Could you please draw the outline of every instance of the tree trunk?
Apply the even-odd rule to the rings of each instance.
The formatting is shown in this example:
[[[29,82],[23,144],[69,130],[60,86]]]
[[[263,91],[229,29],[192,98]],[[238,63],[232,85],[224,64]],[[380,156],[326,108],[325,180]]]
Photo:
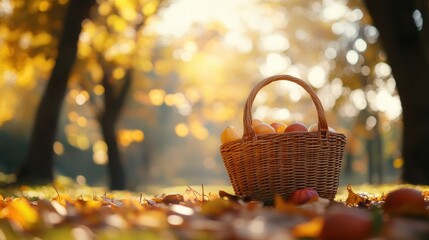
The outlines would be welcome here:
[[[385,0],[365,0],[366,5],[375,25],[379,30],[381,42],[385,50],[388,62],[392,68],[392,73],[395,78],[403,109],[403,133],[402,154],[404,159],[403,178],[404,181],[412,184],[429,184],[429,155],[427,149],[427,144],[429,133],[429,103],[428,99],[429,83],[429,63],[427,55],[427,43],[429,42],[427,21],[424,21],[423,28],[420,32],[413,19],[413,13],[417,9],[416,1],[404,0],[393,1]],[[421,13],[427,13],[428,1],[426,0],[420,5],[425,6]]]
[[[368,158],[368,176],[370,184],[383,184],[383,162],[382,139],[381,134],[379,129],[378,116],[377,118],[377,123],[374,127],[372,131],[371,137],[366,140],[366,146]]]
[[[108,148],[108,170],[110,179],[109,182],[109,186],[111,190],[122,190],[126,188],[126,180],[125,171],[123,166],[117,141],[116,128],[116,123],[119,117],[126,97],[131,84],[131,71],[129,68],[127,71],[124,79],[124,83],[118,94],[116,95],[113,90],[113,84],[109,81],[111,77],[108,70],[104,68],[104,75],[102,81],[103,87],[105,88],[104,99],[104,110],[99,117],[99,121],[101,126],[104,139]]]
[[[109,188],[112,190],[121,190],[125,189],[126,184],[125,183],[125,174],[123,166],[121,160],[119,149],[117,142],[117,137],[115,131],[115,121],[113,121],[113,116],[109,115],[105,115],[101,122],[102,133],[108,149],[107,151],[108,157],[108,163],[107,168],[108,166],[109,180]]]
[[[58,49],[58,55],[45,91],[37,111],[26,158],[22,166],[17,173],[17,179],[18,183],[35,184],[42,184],[51,182],[53,179],[53,144],[55,139],[59,116],[61,108],[67,87],[68,78],[75,60],[77,49],[78,38],[82,28],[81,22],[89,16],[90,7],[95,4],[95,0],[72,0],[69,4],[68,9],[65,16],[61,39],[60,38]]]

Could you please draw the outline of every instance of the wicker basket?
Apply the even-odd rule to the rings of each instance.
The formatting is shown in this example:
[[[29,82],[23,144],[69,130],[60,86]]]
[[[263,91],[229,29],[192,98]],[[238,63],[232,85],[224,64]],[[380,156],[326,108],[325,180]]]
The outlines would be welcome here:
[[[255,200],[261,201],[268,205],[273,204],[275,195],[280,195],[287,200],[294,190],[306,187],[312,187],[324,198],[334,199],[338,189],[341,166],[346,139],[345,135],[328,131],[328,127],[321,102],[310,86],[300,79],[287,75],[276,75],[265,79],[255,86],[249,95],[245,105],[243,116],[243,124],[244,130],[242,139],[237,140],[223,144],[219,149],[235,193],[239,196],[247,196]],[[318,130],[313,132],[302,132],[272,133],[256,135],[252,127],[252,104],[256,95],[261,88],[275,81],[284,80],[293,82],[299,85],[309,93],[317,110],[318,120]]]

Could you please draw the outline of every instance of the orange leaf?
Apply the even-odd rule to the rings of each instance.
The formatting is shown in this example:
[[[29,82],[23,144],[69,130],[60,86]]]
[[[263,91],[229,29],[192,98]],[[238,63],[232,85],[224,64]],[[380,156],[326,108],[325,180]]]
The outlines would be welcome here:
[[[353,192],[353,191],[350,184],[348,184],[347,187],[348,192],[348,196],[346,200],[346,205],[351,206],[358,205],[360,203],[365,201],[365,198]]]
[[[285,213],[296,212],[298,208],[293,204],[286,201],[279,195],[276,195],[275,198],[275,208],[277,211]]]
[[[301,208],[294,204],[284,200],[280,195],[276,195],[274,200],[275,210],[279,212],[291,214],[300,215],[309,217],[313,217],[317,214],[314,212],[310,211],[306,209]]]
[[[7,217],[9,219],[14,222],[25,230],[31,229],[38,221],[39,220],[39,216],[36,210],[30,205],[26,199],[21,198],[17,198],[12,201],[9,205],[2,210],[0,215]]]
[[[311,220],[297,225],[292,229],[292,234],[297,238],[316,238],[319,236],[323,226],[324,221],[322,217],[316,217]]]

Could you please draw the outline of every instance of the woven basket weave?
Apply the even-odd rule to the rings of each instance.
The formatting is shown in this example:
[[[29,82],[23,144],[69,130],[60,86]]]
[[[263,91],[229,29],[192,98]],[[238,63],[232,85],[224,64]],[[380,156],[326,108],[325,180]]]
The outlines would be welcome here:
[[[294,190],[306,187],[314,188],[321,197],[333,199],[337,192],[341,167],[346,139],[345,135],[328,131],[328,127],[321,102],[310,86],[300,79],[287,75],[276,75],[267,78],[257,84],[249,95],[245,105],[243,116],[243,138],[221,145],[220,151],[231,182],[236,195],[241,196],[248,196],[255,200],[261,201],[268,205],[272,205],[276,194],[288,199]],[[313,132],[302,132],[272,133],[256,135],[252,127],[252,105],[258,91],[266,85],[278,80],[285,80],[293,82],[299,85],[309,93],[316,108],[318,117],[318,130]]]

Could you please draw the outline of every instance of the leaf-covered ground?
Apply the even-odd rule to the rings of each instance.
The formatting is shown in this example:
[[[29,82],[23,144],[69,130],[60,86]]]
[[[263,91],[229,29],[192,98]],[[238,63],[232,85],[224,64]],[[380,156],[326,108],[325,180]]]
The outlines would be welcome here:
[[[260,202],[234,195],[230,186],[184,186],[164,189],[162,194],[154,195],[130,192],[108,192],[103,189],[69,185],[56,182],[52,186],[4,188],[0,192],[0,239],[178,239],[335,239],[335,234],[340,235],[338,239],[360,239],[364,237],[368,239],[429,239],[429,216],[428,211],[429,187],[402,185],[392,185],[374,186],[368,185],[340,187],[337,197],[334,201],[314,196],[304,204],[297,204],[277,196],[274,206],[265,206]],[[388,193],[401,188],[410,188],[420,190],[424,199],[424,209],[419,211],[406,207],[396,206],[400,211],[385,211],[384,204]]]

